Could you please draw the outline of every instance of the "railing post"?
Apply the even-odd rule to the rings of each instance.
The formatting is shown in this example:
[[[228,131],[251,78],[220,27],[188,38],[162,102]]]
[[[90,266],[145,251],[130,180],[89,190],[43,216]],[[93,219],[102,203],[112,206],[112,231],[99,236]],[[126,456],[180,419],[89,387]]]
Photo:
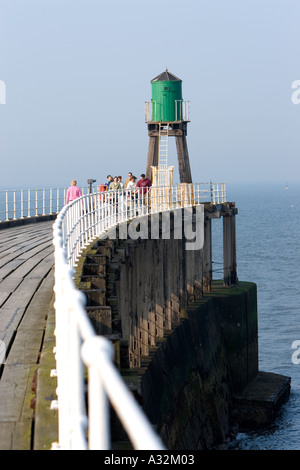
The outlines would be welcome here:
[[[35,193],[35,216],[39,215],[38,214],[38,191],[36,188]]]
[[[227,200],[227,196],[226,192],[227,188],[226,183],[223,183],[223,189],[224,187],[223,194],[223,201],[221,202],[226,202]]]
[[[57,188],[56,199],[56,211],[58,214],[59,210],[59,198],[60,192],[59,188]]]
[[[28,189],[28,217],[30,217],[30,208],[31,210],[30,205],[30,189]]]
[[[52,214],[52,188],[50,188],[50,192],[49,196],[50,200],[49,203],[49,213]]]
[[[43,187],[43,212],[42,212],[44,216],[45,214],[45,190]]]
[[[20,218],[24,218],[23,215],[23,201],[24,203],[23,198],[23,191],[21,188],[21,203],[20,214]]]
[[[8,191],[6,191],[6,220],[9,220],[8,205]]]
[[[16,220],[16,192],[14,189],[13,194],[13,219]]]

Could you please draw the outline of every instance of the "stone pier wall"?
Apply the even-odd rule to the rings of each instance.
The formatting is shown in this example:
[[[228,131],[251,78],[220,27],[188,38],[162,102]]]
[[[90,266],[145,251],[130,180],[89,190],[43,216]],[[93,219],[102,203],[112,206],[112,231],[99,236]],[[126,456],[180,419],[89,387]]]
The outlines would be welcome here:
[[[115,347],[115,361],[130,389],[163,439],[168,449],[213,449],[229,441],[240,426],[247,422],[248,426],[269,423],[276,408],[289,391],[289,378],[258,374],[258,344],[256,284],[240,282],[236,278],[234,249],[228,259],[233,267],[221,281],[213,281],[207,274],[207,266],[211,265],[211,246],[207,246],[211,239],[211,219],[216,213],[209,210],[210,215],[206,219],[206,235],[203,249],[192,251],[186,250],[185,239],[164,239],[161,232],[158,239],[122,239],[117,235],[111,239],[99,240],[83,255],[77,270],[76,281],[79,288],[85,292],[87,299],[86,310],[98,334],[104,335],[112,341]],[[225,222],[226,245],[230,245],[228,234],[233,233],[235,247],[235,236],[232,223]],[[115,440],[126,439],[116,422],[112,428]]]
[[[256,312],[256,285],[249,283],[241,283],[229,289],[224,289],[221,283],[213,283],[211,293],[204,296],[202,300],[193,303],[188,310],[186,319],[166,340],[159,349],[142,377],[141,388],[145,411],[156,425],[163,439],[171,449],[213,449],[230,441],[238,429],[238,417],[235,410],[235,396],[240,392],[256,377],[258,370]]]

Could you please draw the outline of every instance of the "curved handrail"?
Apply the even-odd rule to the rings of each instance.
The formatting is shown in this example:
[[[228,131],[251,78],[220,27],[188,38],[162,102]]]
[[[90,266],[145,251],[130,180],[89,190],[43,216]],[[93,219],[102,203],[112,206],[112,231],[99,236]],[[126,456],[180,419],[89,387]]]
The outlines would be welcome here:
[[[127,191],[109,191],[102,193],[87,194],[65,206],[58,215],[53,227],[53,242],[55,249],[55,266],[56,358],[57,389],[59,442],[54,448],[69,449],[109,449],[110,445],[109,439],[110,433],[108,411],[108,400],[112,404],[136,450],[163,450],[164,446],[124,383],[113,363],[111,343],[105,338],[96,335],[85,311],[85,296],[76,289],[73,279],[75,266],[83,249],[119,223],[129,221],[136,217],[177,208],[191,206],[203,202],[201,188],[192,184],[172,188],[153,188],[142,195]],[[84,367],[88,372],[88,412],[85,404]]]

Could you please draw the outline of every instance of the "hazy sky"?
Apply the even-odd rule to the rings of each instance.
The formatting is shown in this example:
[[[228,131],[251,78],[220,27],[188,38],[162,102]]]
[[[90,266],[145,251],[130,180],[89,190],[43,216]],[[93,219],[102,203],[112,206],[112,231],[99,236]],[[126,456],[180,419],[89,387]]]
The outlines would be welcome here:
[[[0,0],[0,85],[6,85],[6,104],[0,104],[0,143],[1,169],[0,188],[21,187],[68,186],[73,177],[82,185],[89,177],[105,183],[107,173],[126,176],[129,169],[138,176],[145,171],[148,148],[148,137],[144,114],[144,103],[151,99],[151,80],[166,69],[183,80],[183,99],[191,101],[191,118],[187,138],[193,182],[219,181],[230,182],[274,181],[284,185],[300,180],[300,104],[292,104],[292,83],[300,78],[300,0],[292,0],[134,0]],[[169,163],[175,165],[175,180],[179,178],[174,138],[170,138]]]

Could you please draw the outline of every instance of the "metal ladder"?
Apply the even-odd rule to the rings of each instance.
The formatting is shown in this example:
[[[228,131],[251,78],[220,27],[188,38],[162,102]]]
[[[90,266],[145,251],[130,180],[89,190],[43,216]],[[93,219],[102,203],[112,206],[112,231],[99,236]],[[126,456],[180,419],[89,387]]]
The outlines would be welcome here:
[[[167,124],[166,130],[160,123],[159,125],[159,150],[158,167],[162,169],[167,169],[168,167],[168,131],[169,125]]]

